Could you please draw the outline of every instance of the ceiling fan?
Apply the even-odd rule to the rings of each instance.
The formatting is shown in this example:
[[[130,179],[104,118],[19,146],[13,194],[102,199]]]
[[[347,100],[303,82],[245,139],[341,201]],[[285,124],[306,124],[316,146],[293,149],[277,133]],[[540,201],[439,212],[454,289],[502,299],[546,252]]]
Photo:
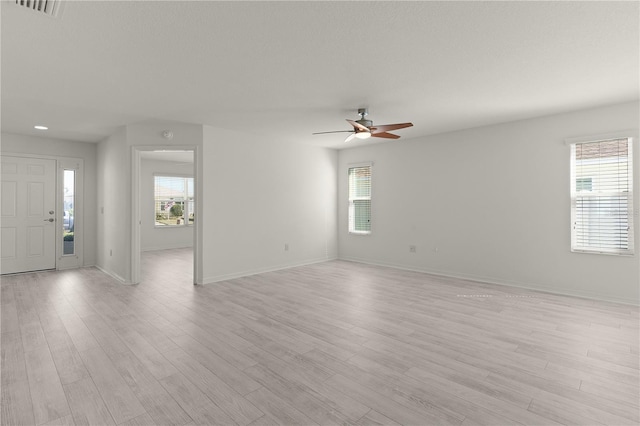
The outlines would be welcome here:
[[[353,126],[353,130],[349,130],[333,131],[312,133],[313,135],[322,134],[346,132],[353,133],[345,139],[345,142],[349,142],[355,138],[362,139],[366,139],[370,137],[377,137],[391,139],[397,139],[401,137],[399,136],[388,132],[388,131],[400,129],[413,126],[413,124],[409,122],[374,126],[373,121],[365,119],[368,114],[367,108],[361,108],[357,110],[361,119],[354,121],[355,120],[345,119]]]

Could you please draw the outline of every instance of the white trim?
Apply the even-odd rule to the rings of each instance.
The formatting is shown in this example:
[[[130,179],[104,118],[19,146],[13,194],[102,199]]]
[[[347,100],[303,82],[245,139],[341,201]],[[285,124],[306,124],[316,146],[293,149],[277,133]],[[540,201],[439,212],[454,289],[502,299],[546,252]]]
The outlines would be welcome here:
[[[373,234],[375,221],[373,219],[373,213],[374,171],[374,161],[368,161],[366,162],[348,163],[347,166],[347,234],[360,237],[365,237]],[[351,201],[357,201],[350,198],[350,192],[349,187],[350,183],[349,174],[349,170],[356,168],[362,168],[364,167],[369,167],[370,171],[370,194],[368,198],[364,198],[365,201],[368,200],[370,204],[370,227],[369,231],[351,231],[350,226],[350,219],[349,221],[351,206]]]
[[[603,249],[587,249],[571,248],[571,253],[588,254],[606,255],[617,256],[627,256],[634,257],[635,252],[634,250],[618,251],[613,250],[607,251]]]
[[[194,230],[193,247],[193,281],[194,285],[198,284],[203,282],[203,270],[204,266],[203,252],[204,238],[202,230],[204,217],[203,210],[204,198],[203,157],[203,149],[198,146],[193,146],[194,195],[196,202]]]
[[[85,184],[84,165],[84,159],[77,157],[57,156],[53,155],[6,152],[2,152],[1,156],[29,158],[52,160],[56,161],[55,204],[57,212],[63,211],[62,207],[63,205],[62,188],[63,183],[60,174],[60,168],[73,169],[79,172],[80,179],[76,176],[76,196],[75,205],[78,207],[77,212],[74,206],[74,229],[75,255],[63,256],[63,246],[62,242],[63,234],[61,227],[56,226],[55,237],[55,270],[61,270],[84,267],[84,247],[84,188]],[[79,231],[77,238],[75,232],[75,225]]]
[[[57,244],[56,255],[57,253],[57,269],[61,270],[82,267],[84,264],[83,257],[84,259],[84,160],[80,159],[64,159],[58,161],[57,174],[58,179],[57,192],[60,197],[57,209],[62,212],[64,211],[63,189],[64,183],[64,170],[75,170],[74,212],[74,255],[63,255],[63,231],[61,227],[58,227],[56,236]]]
[[[628,133],[624,136],[615,136],[619,133],[609,133],[611,134],[593,136],[593,139],[577,138],[571,138],[572,143],[569,145],[570,151],[570,228],[571,233],[570,246],[570,252],[580,254],[593,254],[621,256],[635,256],[635,226],[638,226],[634,222],[634,186],[633,173],[635,166],[635,161],[633,151],[633,137]],[[628,169],[629,192],[609,192],[579,195],[576,188],[576,145],[593,143],[608,142],[618,140],[627,140],[628,160],[632,167]],[[600,247],[589,247],[578,245],[575,227],[576,220],[576,201],[578,197],[587,198],[596,198],[602,196],[626,196],[628,204],[627,208],[629,220],[629,229],[627,243],[628,249],[607,249]]]
[[[338,260],[360,263],[422,273],[441,277],[471,281],[482,283],[529,290],[544,293],[602,301],[617,303],[634,306],[640,306],[640,300],[630,300],[592,292],[577,291],[573,292],[569,291],[559,291],[552,287],[530,283],[523,283],[511,280],[507,281],[492,277],[486,277],[469,274],[463,274],[446,271],[433,270],[413,266],[375,261],[353,257],[339,257]]]
[[[110,277],[116,280],[120,283],[126,285],[132,285],[136,283],[131,282],[127,282],[125,279],[120,276],[116,274],[97,265],[93,266]]]
[[[141,150],[137,148],[134,144],[131,148],[131,199],[130,203],[131,207],[131,227],[130,232],[131,238],[130,242],[131,252],[131,282],[136,284],[140,282],[140,272],[141,266],[140,252],[141,227],[140,202],[140,177],[142,168],[141,165]]]
[[[194,160],[193,165],[193,175],[194,183],[194,197],[201,200],[202,192],[200,182],[202,178],[201,173],[201,154],[198,145],[131,145],[131,178],[132,182],[131,201],[131,263],[131,280],[134,285],[140,282],[141,225],[140,202],[141,151],[164,151],[173,149],[183,151],[192,151]],[[202,238],[200,234],[202,215],[202,202],[196,202],[196,221],[194,225],[190,225],[194,232],[193,281],[194,285],[202,281]]]
[[[186,224],[174,225],[158,225],[154,224],[154,229],[184,229],[191,228],[195,226],[194,224],[188,224],[184,223]]]
[[[74,157],[58,156],[46,155],[34,154],[20,153],[6,152],[2,151],[1,156],[23,157],[28,158],[37,158],[44,159],[59,160],[80,161],[84,161],[84,158]]]
[[[626,129],[628,130],[617,131],[609,133],[597,134],[588,136],[584,136],[568,138],[564,140],[565,145],[571,145],[594,142],[600,142],[609,140],[622,139],[633,139],[634,135],[638,134],[638,129]]]
[[[193,248],[193,245],[168,245],[164,246],[159,246],[145,247],[141,248],[141,251],[144,252],[158,251],[165,250],[177,249],[188,248]]]
[[[195,177],[191,174],[177,173],[172,173],[158,172],[152,174],[155,178],[156,176],[163,177],[176,177],[189,178],[193,178]]]
[[[348,229],[348,234],[354,236],[363,237],[370,236],[372,233],[372,231],[349,231]]]
[[[154,181],[154,204],[155,202],[155,177],[163,177],[172,178],[174,177],[188,179],[193,179],[194,183],[194,193],[192,201],[196,202],[195,195],[195,178],[192,173],[191,175],[179,173],[170,173],[158,172],[152,174]],[[157,225],[155,222],[155,204],[154,207],[154,229],[181,229],[195,226],[194,224],[190,224],[187,216],[186,223],[181,224],[169,225]],[[183,202],[184,202],[186,207],[187,202],[191,200],[188,199],[188,188],[187,188]],[[194,214],[196,213],[189,210],[188,212]]]
[[[358,162],[348,163],[346,164],[347,168],[347,173],[348,171],[348,169],[358,167],[364,167],[369,166],[373,167],[374,166],[374,162],[372,161],[365,161],[363,162]]]
[[[270,272],[288,269],[297,267],[325,262],[339,259],[336,257],[323,257],[321,258],[312,259],[290,264],[285,264],[269,267],[252,269],[240,272],[203,278],[202,285],[207,285],[215,283],[249,276]]]

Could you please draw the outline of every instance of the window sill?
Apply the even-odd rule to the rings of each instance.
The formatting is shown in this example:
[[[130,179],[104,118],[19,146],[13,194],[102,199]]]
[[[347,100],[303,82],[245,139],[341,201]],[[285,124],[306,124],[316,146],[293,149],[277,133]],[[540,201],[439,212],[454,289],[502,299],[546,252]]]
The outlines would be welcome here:
[[[635,255],[634,251],[621,252],[607,251],[598,250],[576,249],[571,249],[571,253],[586,254],[604,255],[615,256],[619,256],[632,257]]]
[[[371,231],[367,232],[365,231],[361,232],[355,231],[351,231],[347,232],[351,235],[358,236],[367,236],[371,235]]]

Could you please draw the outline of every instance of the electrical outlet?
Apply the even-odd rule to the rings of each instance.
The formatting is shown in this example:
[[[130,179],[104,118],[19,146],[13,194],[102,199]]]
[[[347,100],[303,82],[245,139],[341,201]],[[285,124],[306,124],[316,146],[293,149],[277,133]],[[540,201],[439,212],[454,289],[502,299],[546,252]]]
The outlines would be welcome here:
[[[416,246],[414,245],[410,245],[409,248],[409,252],[414,253],[416,253]]]
[[[110,249],[110,256],[112,256],[112,249]]]
[[[284,251],[289,251],[289,245],[290,244],[286,243],[284,245]]]

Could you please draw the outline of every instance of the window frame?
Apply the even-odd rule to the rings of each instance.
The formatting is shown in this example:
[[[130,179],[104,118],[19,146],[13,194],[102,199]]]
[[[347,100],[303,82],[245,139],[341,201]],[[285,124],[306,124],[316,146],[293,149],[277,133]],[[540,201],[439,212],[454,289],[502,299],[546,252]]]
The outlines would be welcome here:
[[[195,223],[195,205],[196,201],[195,194],[195,179],[192,175],[169,173],[153,173],[153,201],[154,205],[153,210],[154,229],[171,229],[194,226],[194,223],[189,222],[189,215],[194,213],[194,221]],[[171,224],[157,225],[156,214],[157,214],[156,207],[157,200],[156,197],[156,178],[160,177],[184,179],[184,195],[180,201],[183,205],[183,215],[186,219],[180,224]],[[193,197],[189,197],[189,180],[191,178],[194,191]],[[194,206],[193,211],[188,208],[189,202],[192,202]]]
[[[349,235],[360,236],[370,236],[373,232],[373,170],[374,162],[362,162],[360,163],[351,163],[347,165],[347,230]],[[353,199],[351,198],[350,177],[350,170],[356,168],[363,168],[368,166],[370,177],[370,186],[369,197],[357,197]],[[369,231],[358,231],[352,228],[352,209],[355,209],[354,201],[367,201],[368,200],[370,205],[369,224]]]
[[[599,254],[619,256],[635,256],[635,246],[634,201],[633,172],[635,167],[633,146],[635,138],[631,136],[632,131],[625,131],[611,134],[580,138],[567,139],[565,143],[570,147],[570,227],[571,235],[570,248],[573,253]],[[592,194],[578,194],[576,186],[578,182],[576,175],[576,146],[581,144],[598,143],[626,139],[628,152],[627,157],[627,191],[605,191]],[[600,197],[608,196],[615,197],[626,197],[627,205],[626,209],[628,225],[627,238],[627,248],[608,248],[578,244],[576,227],[578,198]],[[589,183],[593,186],[593,180]]]

